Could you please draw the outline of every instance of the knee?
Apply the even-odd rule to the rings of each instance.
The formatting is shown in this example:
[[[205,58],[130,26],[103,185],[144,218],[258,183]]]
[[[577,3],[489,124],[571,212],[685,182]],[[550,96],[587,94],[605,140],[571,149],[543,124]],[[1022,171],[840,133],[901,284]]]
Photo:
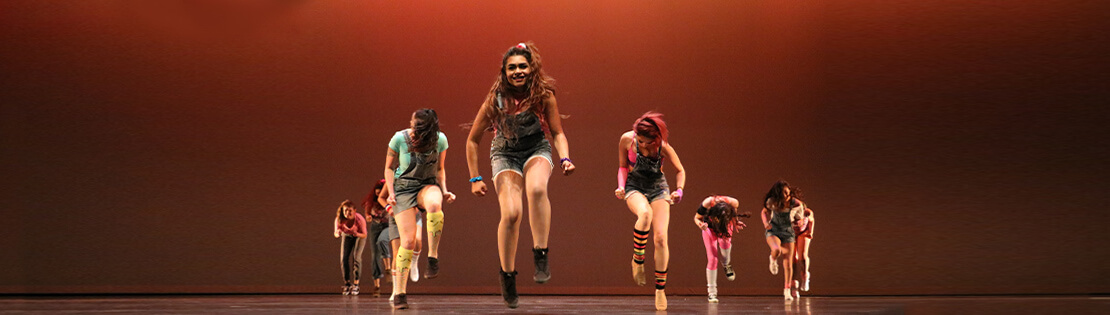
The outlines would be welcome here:
[[[401,247],[406,249],[410,249],[410,250],[415,248],[416,244],[415,238],[408,238],[410,239],[402,240],[400,246]]]
[[[667,247],[668,241],[668,239],[666,235],[658,232],[654,234],[654,244],[657,249]]]
[[[548,194],[546,186],[536,185],[530,185],[528,190],[528,194],[529,200],[542,200],[547,198]]]
[[[716,270],[718,264],[718,260],[712,255],[710,255],[710,257],[707,262],[706,269],[712,270]]]
[[[500,221],[502,225],[506,225],[513,226],[519,224],[522,218],[520,211],[513,211],[508,213],[503,213]]]
[[[429,213],[436,213],[440,212],[442,207],[441,203],[435,202],[430,202],[424,207],[428,214]]]
[[[646,220],[650,222],[650,221],[653,216],[653,211],[649,210],[645,210],[638,213],[637,218],[638,216],[638,220]]]

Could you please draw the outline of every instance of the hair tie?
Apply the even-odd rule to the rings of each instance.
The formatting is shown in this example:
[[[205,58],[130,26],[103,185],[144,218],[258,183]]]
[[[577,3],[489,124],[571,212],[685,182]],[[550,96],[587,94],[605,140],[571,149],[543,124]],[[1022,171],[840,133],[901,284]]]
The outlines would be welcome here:
[[[519,43],[514,47],[527,50],[527,45],[524,43]]]

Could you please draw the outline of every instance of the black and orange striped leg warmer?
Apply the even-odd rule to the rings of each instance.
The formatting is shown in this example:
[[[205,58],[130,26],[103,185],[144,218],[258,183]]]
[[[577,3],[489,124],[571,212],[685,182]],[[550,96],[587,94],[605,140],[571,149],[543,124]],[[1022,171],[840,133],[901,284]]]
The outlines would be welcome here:
[[[644,264],[645,254],[647,244],[648,234],[649,232],[634,229],[633,261],[638,264]]]
[[[655,271],[655,286],[657,290],[661,290],[665,289],[666,284],[667,280],[667,272],[669,271],[657,271],[659,270]]]

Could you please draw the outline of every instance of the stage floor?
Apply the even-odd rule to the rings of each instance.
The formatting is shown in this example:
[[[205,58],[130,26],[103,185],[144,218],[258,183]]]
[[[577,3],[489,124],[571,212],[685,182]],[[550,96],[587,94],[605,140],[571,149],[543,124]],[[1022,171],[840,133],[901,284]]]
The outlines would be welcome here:
[[[720,297],[720,303],[708,304],[704,296],[669,296],[669,313],[723,314],[728,313],[761,314],[1073,314],[1110,314],[1110,296],[992,296],[926,297],[805,297],[788,305],[779,297],[748,297],[732,296]],[[393,311],[387,297],[374,298],[368,294],[357,296],[338,295],[173,295],[0,297],[0,313],[44,313],[179,314],[379,314]],[[409,299],[411,308],[396,313],[459,314],[495,314],[499,313],[558,314],[586,313],[625,314],[654,312],[653,296],[522,296],[518,309],[507,309],[497,295],[411,295]]]

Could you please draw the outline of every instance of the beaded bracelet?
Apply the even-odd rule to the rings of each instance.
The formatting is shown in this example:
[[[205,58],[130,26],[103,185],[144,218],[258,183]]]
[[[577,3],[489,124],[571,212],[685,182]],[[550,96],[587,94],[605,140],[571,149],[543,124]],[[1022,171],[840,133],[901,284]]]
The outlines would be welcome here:
[[[470,183],[473,183],[484,180],[483,179],[482,176],[477,176],[470,179],[469,180]]]
[[[565,157],[560,160],[561,164],[563,162],[569,162],[573,163],[571,159]]]

